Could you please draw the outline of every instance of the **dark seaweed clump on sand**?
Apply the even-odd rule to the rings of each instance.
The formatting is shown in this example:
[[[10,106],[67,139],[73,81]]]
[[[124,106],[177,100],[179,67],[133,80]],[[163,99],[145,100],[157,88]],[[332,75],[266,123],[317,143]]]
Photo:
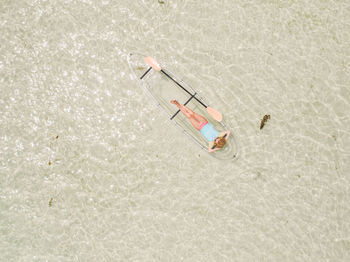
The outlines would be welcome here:
[[[263,119],[261,121],[260,126],[260,130],[263,128],[268,119],[270,119],[270,115],[264,115]]]

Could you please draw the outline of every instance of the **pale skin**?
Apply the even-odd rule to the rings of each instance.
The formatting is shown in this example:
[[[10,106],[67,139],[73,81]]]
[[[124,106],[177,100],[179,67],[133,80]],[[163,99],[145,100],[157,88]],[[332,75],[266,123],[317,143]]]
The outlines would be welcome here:
[[[171,100],[170,102],[178,107],[181,112],[188,118],[194,128],[196,128],[199,132],[201,123],[207,122],[207,120],[202,116],[194,112],[190,109],[184,105],[180,104],[177,100]],[[217,138],[215,141],[216,142]]]

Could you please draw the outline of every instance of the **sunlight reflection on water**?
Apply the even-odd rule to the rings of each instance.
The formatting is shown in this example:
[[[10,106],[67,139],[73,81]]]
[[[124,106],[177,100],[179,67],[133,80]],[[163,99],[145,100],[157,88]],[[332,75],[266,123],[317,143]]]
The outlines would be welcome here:
[[[24,2],[8,1],[1,7],[0,88],[0,200],[1,222],[0,251],[5,261],[96,261],[255,261],[261,259],[268,261],[346,261],[350,259],[348,252],[350,196],[349,184],[350,122],[349,62],[346,55],[349,50],[349,3],[345,1],[329,2],[262,1],[244,2],[223,1],[214,5],[208,2],[170,1],[138,1],[134,2],[112,1],[30,1]],[[131,51],[164,58],[167,66],[197,90],[223,113],[240,145],[240,157],[236,162],[215,160],[196,148],[162,116],[144,94],[128,66],[127,57]],[[272,117],[259,129],[261,120],[266,113]]]

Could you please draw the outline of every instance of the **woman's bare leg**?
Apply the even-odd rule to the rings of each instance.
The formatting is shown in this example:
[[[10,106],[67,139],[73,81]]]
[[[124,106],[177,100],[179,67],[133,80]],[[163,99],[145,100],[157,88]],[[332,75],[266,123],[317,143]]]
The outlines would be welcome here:
[[[194,113],[193,116],[195,118],[200,122],[202,123],[203,122],[207,122],[207,119],[200,115],[194,112],[192,113]]]
[[[207,120],[202,116],[194,112],[189,108],[184,105],[179,104],[176,100],[173,100],[170,102],[178,106],[181,111],[185,111],[186,112],[190,115],[196,119],[200,122],[206,122]]]
[[[183,105],[179,104],[178,101],[174,100],[171,100],[171,103],[176,105],[180,110],[186,117],[191,118],[194,112],[188,108]]]
[[[195,129],[200,130],[200,127],[201,123],[208,121],[202,116],[192,111],[192,110],[185,106],[180,104],[175,100],[172,100],[171,103],[175,104],[180,110],[189,120]]]

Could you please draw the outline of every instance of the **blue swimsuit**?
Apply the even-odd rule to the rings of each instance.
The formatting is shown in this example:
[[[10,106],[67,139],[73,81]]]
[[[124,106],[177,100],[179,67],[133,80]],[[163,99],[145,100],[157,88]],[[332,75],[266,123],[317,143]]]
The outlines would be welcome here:
[[[208,122],[200,129],[200,133],[209,141],[213,141],[219,136],[219,132]]]

